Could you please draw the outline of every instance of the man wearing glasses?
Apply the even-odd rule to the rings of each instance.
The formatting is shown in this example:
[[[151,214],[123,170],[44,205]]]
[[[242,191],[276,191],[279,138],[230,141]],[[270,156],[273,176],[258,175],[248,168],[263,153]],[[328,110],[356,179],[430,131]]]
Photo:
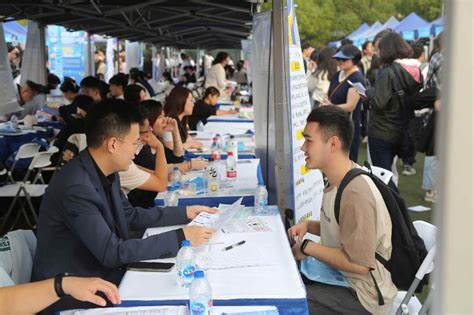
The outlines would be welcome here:
[[[171,257],[177,255],[182,239],[190,240],[193,246],[199,246],[208,241],[214,230],[201,227],[186,227],[156,235],[143,239],[132,239],[129,234],[129,230],[142,231],[150,227],[178,225],[187,223],[203,211],[213,213],[217,210],[201,206],[155,208],[147,209],[132,207],[120,188],[120,180],[117,172],[127,170],[131,162],[141,145],[139,130],[140,115],[134,107],[121,100],[113,100],[109,99],[94,107],[87,115],[86,134],[88,147],[54,176],[43,198],[40,209],[37,235],[38,239],[32,275],[32,281],[42,280],[66,273],[78,276],[89,276],[100,277],[118,285],[128,263],[144,260]],[[80,303],[67,296],[49,308],[45,313],[74,308],[90,308],[92,304]]]

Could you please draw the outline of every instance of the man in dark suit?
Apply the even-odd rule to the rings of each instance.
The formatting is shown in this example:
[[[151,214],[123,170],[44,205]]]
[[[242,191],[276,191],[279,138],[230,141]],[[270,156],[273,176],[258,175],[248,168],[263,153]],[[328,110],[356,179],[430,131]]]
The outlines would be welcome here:
[[[132,207],[120,189],[118,171],[127,170],[132,160],[141,148],[139,129],[140,116],[136,109],[122,100],[107,100],[91,108],[86,119],[86,132],[88,147],[56,174],[52,180],[41,203],[37,235],[38,239],[32,276],[33,281],[46,279],[62,273],[68,273],[78,276],[96,276],[118,284],[124,274],[126,265],[131,262],[175,256],[180,248],[181,240],[189,239],[194,247],[208,241],[214,230],[201,227],[187,227],[152,236],[145,239],[131,239],[128,230],[143,230],[150,227],[184,224],[203,211],[215,213],[216,209],[200,206],[176,207],[143,209]],[[71,299],[63,299],[47,311],[90,306],[76,303]]]

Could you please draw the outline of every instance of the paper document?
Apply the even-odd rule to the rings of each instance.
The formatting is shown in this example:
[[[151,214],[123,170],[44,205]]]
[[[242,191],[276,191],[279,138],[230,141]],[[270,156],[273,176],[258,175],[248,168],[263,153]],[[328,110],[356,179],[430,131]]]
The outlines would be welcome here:
[[[262,255],[260,251],[249,250],[248,244],[245,244],[226,251],[218,250],[206,253],[197,257],[197,264],[200,268],[207,269],[225,269],[234,268],[251,267],[272,265],[274,262],[267,257]]]
[[[359,83],[361,82],[356,82],[354,83],[349,80],[348,79],[348,83],[353,87],[354,87],[357,92],[357,93],[366,98],[367,98],[366,94],[365,93],[366,89],[363,84]]]
[[[311,280],[318,282],[327,284],[340,286],[345,287],[349,287],[348,283],[344,276],[339,271],[320,261],[312,257],[308,256],[303,260],[301,261],[300,270],[305,276]]]
[[[153,306],[151,307],[129,307],[105,308],[99,309],[99,308],[87,310],[80,310],[72,312],[61,312],[61,314],[86,315],[98,314],[117,315],[184,315],[188,314],[188,310],[186,306]]]
[[[408,210],[416,212],[420,212],[429,211],[431,210],[431,208],[420,205],[416,206],[413,206],[408,208]]]
[[[220,205],[218,214],[210,214],[206,212],[202,212],[194,219],[188,225],[196,225],[201,226],[210,227],[216,230],[220,230],[228,223],[232,220],[232,218],[244,207],[240,205],[244,197],[242,197],[231,205]]]
[[[267,232],[272,230],[263,222],[258,218],[250,218],[243,220],[234,220],[228,223],[222,230],[225,233],[239,233],[260,232]]]

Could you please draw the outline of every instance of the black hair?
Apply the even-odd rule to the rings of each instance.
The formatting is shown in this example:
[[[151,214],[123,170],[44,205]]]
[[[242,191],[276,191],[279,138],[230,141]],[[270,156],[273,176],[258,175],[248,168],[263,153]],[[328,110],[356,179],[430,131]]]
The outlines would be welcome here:
[[[413,51],[411,47],[399,34],[394,32],[390,32],[381,38],[378,46],[379,48],[379,55],[383,64],[391,64],[397,59],[411,58]]]
[[[92,106],[85,119],[87,146],[93,148],[97,148],[101,146],[106,139],[113,137],[122,138],[128,134],[133,123],[140,123],[142,119],[137,108],[123,100],[117,99],[106,99],[99,104]]]
[[[316,61],[317,65],[314,75],[316,77],[325,73],[327,73],[327,77],[329,81],[332,77],[337,71],[337,66],[336,61],[332,58],[335,53],[335,49],[331,47],[324,47],[320,52]]]
[[[123,74],[116,74],[109,80],[109,84],[111,85],[122,86],[123,90],[125,90],[128,84],[128,80],[126,76]]]
[[[353,41],[347,38],[345,38],[341,40],[341,46],[350,45],[354,44],[353,43]]]
[[[236,67],[237,71],[240,71],[244,66],[244,62],[245,64],[244,60],[241,60],[237,62]]]
[[[85,95],[77,95],[73,100],[71,104],[73,106],[77,106],[77,107],[82,109],[87,112],[89,112],[89,111],[94,104],[94,100],[89,96]]]
[[[166,71],[162,73],[162,75],[165,79],[165,81],[169,81],[172,85],[175,85],[170,72]]]
[[[413,51],[413,53],[412,58],[417,59],[425,52],[424,47],[424,46],[421,42],[417,41],[411,43],[411,47]]]
[[[52,73],[49,73],[47,77],[47,80],[48,86],[53,85],[59,85],[61,82],[60,78],[56,75]]]
[[[226,52],[225,52],[222,51],[218,53],[215,59],[212,64],[214,65],[220,63],[225,60],[229,57],[229,54]]]
[[[75,80],[69,77],[64,77],[63,82],[60,87],[60,90],[65,93],[69,92],[78,93],[79,89]]]
[[[393,32],[393,30],[391,29],[385,29],[376,34],[373,41],[373,45],[378,47],[378,44],[383,37],[388,34]]]
[[[158,118],[163,112],[163,106],[160,101],[153,100],[149,99],[151,100],[146,100],[139,103],[139,106],[147,109],[147,117],[151,127],[152,127]]]
[[[101,82],[98,78],[92,76],[88,76],[81,80],[80,85],[81,88],[90,88],[95,89],[100,91],[101,85],[100,81]]]
[[[40,84],[34,82],[30,80],[27,80],[25,83],[29,88],[39,94],[47,94],[49,93],[49,89],[47,87]]]
[[[301,46],[301,50],[303,51],[307,49],[312,47],[312,46],[309,42],[305,41]]]
[[[362,47],[362,51],[366,50],[367,46],[370,44],[372,44],[372,41],[367,41],[363,43]]]
[[[317,50],[315,49],[314,49],[311,54],[309,58],[313,61],[316,62],[319,54]]]
[[[124,97],[126,101],[131,103],[133,104],[137,104],[139,101],[140,103],[140,95],[141,91],[145,91],[145,89],[141,86],[137,84],[132,84],[127,86],[124,92]]]
[[[216,95],[220,95],[220,91],[216,88],[212,86],[208,88],[205,91],[203,98],[203,100],[207,98],[210,94],[212,96]]]
[[[103,99],[107,98],[107,94],[110,92],[110,88],[108,84],[105,82],[101,80],[99,82],[99,91],[102,99]]]
[[[352,120],[347,112],[345,112],[338,106],[321,106],[313,109],[307,118],[307,123],[313,122],[317,122],[326,142],[331,136],[337,136],[342,144],[342,149],[346,152],[348,152],[353,139],[354,132],[354,128]]]

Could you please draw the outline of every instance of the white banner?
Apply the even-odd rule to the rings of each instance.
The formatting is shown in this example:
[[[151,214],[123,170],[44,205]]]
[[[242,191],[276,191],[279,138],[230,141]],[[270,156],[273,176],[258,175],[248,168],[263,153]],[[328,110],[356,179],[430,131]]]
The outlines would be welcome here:
[[[3,27],[3,23],[0,23],[0,115],[4,115],[16,112],[22,109],[18,104],[16,92],[15,87],[13,80],[12,73],[8,56]]]
[[[288,0],[289,62],[290,98],[290,119],[291,139],[293,162],[293,176],[295,219],[295,223],[311,219],[319,219],[324,186],[322,175],[319,170],[310,170],[306,168],[304,154],[301,150],[304,140],[303,133],[307,117],[311,111],[306,76],[304,70],[303,60],[293,0]]]
[[[115,68],[115,64],[114,60],[115,54],[114,50],[117,46],[117,38],[108,38],[107,40],[106,53],[106,65],[107,65],[106,69],[105,81],[108,82],[113,75],[117,72]]]
[[[21,74],[21,84],[24,84],[28,79],[39,84],[46,85],[46,67],[45,44],[44,31],[41,31],[36,22],[29,21],[28,25],[27,40],[22,61]]]

